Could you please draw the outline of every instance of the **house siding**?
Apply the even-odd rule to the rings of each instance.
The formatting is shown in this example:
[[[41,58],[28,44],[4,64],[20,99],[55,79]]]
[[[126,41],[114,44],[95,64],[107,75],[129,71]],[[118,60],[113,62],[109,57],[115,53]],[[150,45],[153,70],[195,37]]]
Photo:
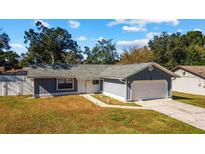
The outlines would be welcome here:
[[[200,95],[205,95],[205,79],[199,77],[184,70],[180,69],[179,69],[175,71],[176,74],[180,76],[180,78],[175,78],[177,79],[173,80],[173,91],[183,92],[186,93]],[[185,75],[184,73],[185,71]]]
[[[69,93],[77,93],[78,91],[77,83],[77,79],[75,77],[74,80],[74,88],[69,90],[57,90],[57,82],[56,84],[57,79],[55,78],[35,78],[34,81],[34,94],[37,98],[38,96],[57,95],[61,95]]]
[[[114,95],[124,99],[125,97],[125,83],[123,82],[118,79],[104,79],[103,84],[103,92],[105,93]]]
[[[127,97],[126,99],[130,100],[131,98],[131,85],[133,81],[138,80],[166,80],[168,84],[168,97],[171,97],[172,93],[172,80],[170,75],[161,70],[154,66],[153,65],[153,70],[151,71],[150,72],[148,68],[147,68],[142,71],[127,78]]]

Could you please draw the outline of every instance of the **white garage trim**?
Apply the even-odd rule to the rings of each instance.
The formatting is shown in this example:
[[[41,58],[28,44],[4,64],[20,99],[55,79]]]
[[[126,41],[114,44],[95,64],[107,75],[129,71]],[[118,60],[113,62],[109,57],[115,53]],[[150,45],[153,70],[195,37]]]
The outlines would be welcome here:
[[[132,100],[140,100],[155,99],[164,98],[168,98],[168,84],[166,80],[143,80],[139,81],[135,81],[131,84],[131,88],[132,94],[131,92],[132,98]]]

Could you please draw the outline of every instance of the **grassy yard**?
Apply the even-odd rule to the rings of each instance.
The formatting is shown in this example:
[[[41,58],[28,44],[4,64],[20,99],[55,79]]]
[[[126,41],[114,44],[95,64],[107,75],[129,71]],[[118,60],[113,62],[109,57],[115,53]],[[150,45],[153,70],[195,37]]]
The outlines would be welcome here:
[[[173,99],[178,101],[181,102],[197,106],[205,108],[205,96],[195,95],[189,94],[178,92],[173,92]]]
[[[107,104],[114,105],[130,106],[140,106],[134,103],[125,103],[123,102],[108,96],[106,96],[102,94],[94,94],[96,95],[92,95],[92,96],[101,101]]]
[[[113,109],[109,108],[102,108],[98,107],[91,103],[83,97],[75,95],[71,95],[69,96],[55,97],[51,98],[37,99],[27,99],[29,98],[24,96],[10,97],[0,97],[0,133],[108,133],[176,133],[205,133],[204,131],[203,131],[161,114],[154,111],[144,110]]]

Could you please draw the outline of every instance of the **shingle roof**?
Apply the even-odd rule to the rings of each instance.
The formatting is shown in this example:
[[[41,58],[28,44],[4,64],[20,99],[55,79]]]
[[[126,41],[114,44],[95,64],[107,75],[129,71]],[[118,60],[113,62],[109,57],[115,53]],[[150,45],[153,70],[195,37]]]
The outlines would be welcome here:
[[[174,72],[180,68],[194,74],[199,76],[203,78],[205,78],[205,66],[190,66],[180,65],[171,70]]]
[[[0,74],[3,75],[26,75],[27,73],[28,72],[23,69],[17,69],[13,68],[9,70],[5,70],[7,69],[4,67],[0,67]]]
[[[26,70],[22,69],[12,69],[7,71],[3,74],[10,75],[26,75],[27,74]]]
[[[135,64],[119,65],[114,65],[110,66],[104,71],[99,75],[102,77],[110,77],[125,78],[128,76],[133,75],[131,74],[136,73],[146,68],[153,63],[142,63],[140,64]]]
[[[136,73],[146,68],[151,65],[154,65],[160,69],[161,69],[166,72],[172,76],[175,76],[175,74],[168,70],[162,67],[155,63],[142,63],[140,64],[117,65],[108,65],[88,64],[67,65],[66,64],[46,65],[40,65],[31,67],[28,69],[28,77],[32,78],[57,77],[75,77],[79,79],[97,79],[101,77],[104,78],[121,78],[123,79]]]
[[[28,71],[28,77],[32,78],[39,77],[74,77],[86,79],[86,78],[90,79],[91,78],[96,79],[94,78],[99,78],[99,74],[103,71],[109,66],[107,65],[99,65],[81,64],[74,65],[62,64],[58,64],[54,65],[40,65],[31,67],[27,69]]]

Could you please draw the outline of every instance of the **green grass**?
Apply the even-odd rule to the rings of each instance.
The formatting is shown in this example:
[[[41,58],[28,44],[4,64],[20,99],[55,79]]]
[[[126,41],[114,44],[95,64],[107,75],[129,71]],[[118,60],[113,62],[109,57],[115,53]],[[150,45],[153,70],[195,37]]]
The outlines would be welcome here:
[[[88,100],[81,96],[75,95],[71,95],[69,96],[65,96],[49,98],[39,99],[29,99],[26,96],[0,97],[0,133],[13,133],[17,134],[24,133],[70,133],[74,134],[87,133],[101,133],[106,134],[115,133],[122,133],[126,134],[133,133],[205,133],[205,132],[201,130],[159,113],[154,111],[146,110],[113,109],[109,108],[101,108],[88,101]]]
[[[141,106],[134,103],[126,103],[113,98],[102,94],[95,94],[91,96],[93,96],[93,97],[107,104],[111,105],[115,105],[130,106]]]
[[[173,92],[173,99],[178,101],[181,102],[197,106],[205,108],[205,96],[197,95],[188,94],[179,92]]]

